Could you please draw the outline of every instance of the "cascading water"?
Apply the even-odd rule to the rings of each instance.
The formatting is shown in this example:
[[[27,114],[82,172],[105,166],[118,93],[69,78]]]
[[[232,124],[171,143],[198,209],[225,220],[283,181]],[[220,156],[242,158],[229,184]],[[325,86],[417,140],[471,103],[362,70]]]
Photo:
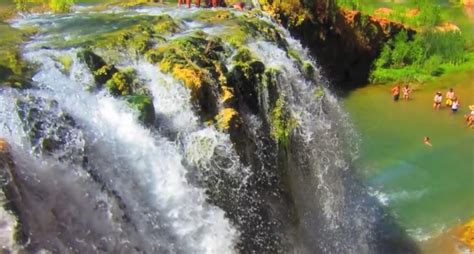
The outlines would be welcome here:
[[[351,176],[350,163],[356,153],[354,137],[347,119],[313,63],[298,43],[264,16],[256,18],[274,41],[255,31],[245,45],[256,59],[248,68],[261,73],[256,76],[257,84],[240,84],[235,72],[239,47],[226,34],[229,24],[211,24],[205,20],[212,16],[223,17],[219,10],[204,11],[197,17],[198,10],[189,11],[161,8],[145,8],[133,10],[118,10],[87,14],[79,12],[65,15],[27,16],[12,23],[19,28],[36,26],[40,31],[24,48],[24,57],[38,68],[33,79],[34,87],[26,90],[4,89],[0,93],[1,117],[0,135],[9,142],[11,155],[15,163],[11,175],[4,174],[4,190],[17,199],[12,210],[21,224],[15,227],[20,233],[15,242],[11,236],[16,222],[12,216],[3,217],[0,240],[5,249],[14,250],[91,253],[226,253],[242,252],[351,253],[398,252],[387,239],[399,233],[385,233],[384,214]],[[204,55],[210,55],[213,47],[224,52],[212,57],[221,61],[217,68],[224,74],[209,82],[211,88],[199,94],[183,80],[190,77],[182,63],[154,64],[142,53],[121,51],[106,60],[114,59],[116,68],[91,70],[89,63],[78,56],[93,39],[142,22],[156,22],[155,18],[167,13],[177,21],[180,30],[167,35],[157,35],[151,48],[148,41],[143,45],[152,49],[164,42],[170,42],[200,31],[198,35],[225,38],[206,41]],[[125,98],[109,90],[94,86],[100,75],[117,68],[134,70],[142,92],[152,98],[154,121],[144,124],[140,119],[141,110],[130,106]],[[291,117],[290,132],[279,141],[275,125],[289,126],[279,118],[282,110]],[[226,79],[237,101],[226,105],[227,94],[214,87]],[[234,130],[217,126],[237,114],[240,118]],[[228,12],[224,18],[239,17],[247,14]],[[209,63],[193,59],[194,64],[208,67]],[[109,53],[107,46],[98,49],[104,56]],[[289,56],[289,47],[302,59]],[[187,42],[178,41],[175,52]],[[214,111],[225,112],[209,119]],[[208,70],[205,75],[218,75]]]

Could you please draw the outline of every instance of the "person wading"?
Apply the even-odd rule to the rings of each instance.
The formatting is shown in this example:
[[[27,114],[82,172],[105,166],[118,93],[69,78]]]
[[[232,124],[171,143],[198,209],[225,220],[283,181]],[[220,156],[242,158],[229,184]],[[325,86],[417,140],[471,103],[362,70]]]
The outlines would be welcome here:
[[[398,101],[399,100],[400,92],[400,85],[398,85],[394,87],[391,90],[391,91],[393,98],[394,101]]]

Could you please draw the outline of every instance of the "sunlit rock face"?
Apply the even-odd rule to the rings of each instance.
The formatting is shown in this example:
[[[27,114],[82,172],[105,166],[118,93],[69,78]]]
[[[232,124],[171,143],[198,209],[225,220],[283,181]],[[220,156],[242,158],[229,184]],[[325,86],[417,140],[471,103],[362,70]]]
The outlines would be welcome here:
[[[407,30],[410,35],[415,32],[399,23],[388,20],[386,16],[391,10],[386,8],[380,10],[373,16],[369,16],[358,11],[340,9],[333,0],[318,1],[286,2],[260,0],[259,2],[264,10],[268,12],[290,30],[291,34],[302,41],[304,46],[308,47],[313,55],[318,58],[318,62],[337,88],[343,90],[349,90],[367,83],[373,60],[377,57],[383,44],[402,30]]]

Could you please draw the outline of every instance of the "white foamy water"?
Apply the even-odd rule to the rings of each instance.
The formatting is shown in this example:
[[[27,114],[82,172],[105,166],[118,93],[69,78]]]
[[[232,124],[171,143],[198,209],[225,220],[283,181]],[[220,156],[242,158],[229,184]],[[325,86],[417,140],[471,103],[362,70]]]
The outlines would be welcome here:
[[[0,250],[5,250],[18,251],[20,248],[17,243],[15,239],[15,232],[16,232],[15,228],[18,223],[14,215],[4,209],[2,204],[0,208]],[[3,192],[0,191],[0,202],[6,202]]]
[[[153,234],[155,227],[171,235],[171,239],[176,238],[174,247],[170,246],[170,250],[181,251],[187,253],[231,253],[238,235],[236,231],[224,216],[224,212],[218,208],[208,204],[203,190],[189,184],[186,178],[187,170],[181,163],[183,158],[175,144],[147,130],[137,121],[137,113],[130,109],[125,102],[114,98],[104,92],[96,95],[84,91],[84,85],[90,81],[84,73],[86,68],[75,61],[71,72],[74,79],[69,78],[58,69],[57,63],[51,59],[51,52],[44,50],[25,55],[32,62],[41,63],[41,70],[35,75],[34,80],[39,83],[42,91],[55,91],[50,96],[55,99],[64,110],[72,115],[79,125],[86,130],[86,139],[92,143],[93,149],[104,150],[112,157],[108,162],[120,164],[98,169],[102,175],[106,176],[110,184],[137,214],[146,213],[151,218],[165,220],[164,225],[148,226],[147,234]],[[196,120],[191,116],[187,117],[185,113],[182,117],[178,116],[174,123],[186,123],[192,127]],[[157,108],[168,108],[177,104],[172,101],[158,100]],[[132,215],[132,219],[140,220],[139,216]],[[144,224],[153,222],[145,218]],[[98,161],[97,165],[105,166]],[[135,222],[140,225],[141,221]]]
[[[159,71],[158,67],[146,62],[140,62],[139,66],[135,66],[141,78],[145,81],[146,85],[151,92],[154,99],[155,111],[159,119],[160,128],[163,127],[176,133],[181,142],[185,159],[192,165],[204,170],[222,170],[227,173],[234,175],[239,174],[243,177],[247,177],[249,169],[244,168],[241,164],[228,135],[219,131],[213,126],[204,126],[199,124],[199,120],[191,106],[191,93],[181,81],[177,81],[169,75]],[[224,164],[220,163],[224,160],[228,162]]]
[[[415,201],[421,199],[424,195],[428,193],[428,189],[416,190],[410,191],[406,190],[402,190],[397,192],[390,192],[386,193],[379,190],[370,189],[369,194],[377,198],[383,205],[387,206],[394,202],[409,201]]]

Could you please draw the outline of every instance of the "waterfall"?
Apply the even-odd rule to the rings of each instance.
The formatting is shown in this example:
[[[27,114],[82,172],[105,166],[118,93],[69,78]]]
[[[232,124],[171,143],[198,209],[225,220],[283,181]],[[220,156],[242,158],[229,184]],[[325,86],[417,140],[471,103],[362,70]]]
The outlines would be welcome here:
[[[14,20],[13,25],[20,28],[35,26],[39,31],[24,47],[23,56],[31,64],[37,66],[32,88],[21,90],[6,88],[0,91],[1,120],[0,135],[8,141],[15,164],[13,175],[4,177],[17,190],[16,212],[0,209],[5,227],[0,227],[0,244],[11,250],[94,253],[228,253],[244,252],[339,253],[373,253],[390,250],[391,245],[379,236],[385,227],[384,213],[351,174],[351,163],[357,155],[357,136],[313,59],[289,33],[262,13],[252,18],[253,26],[261,25],[265,31],[253,31],[242,47],[248,48],[254,62],[244,68],[254,68],[256,84],[240,84],[237,76],[235,59],[241,49],[229,42],[227,30],[234,24],[229,22],[206,23],[207,16],[232,17],[240,24],[247,22],[243,13],[222,10],[190,11],[168,8],[142,8],[133,10],[121,10],[87,13],[82,9],[76,13],[50,16],[32,15]],[[225,53],[215,53],[214,63],[223,74],[219,76],[211,71],[203,72],[210,88],[198,96],[193,87],[168,70],[173,68],[151,62],[148,55],[121,49],[116,52],[104,47],[94,50],[115,64],[110,69],[134,69],[141,92],[152,98],[154,121],[145,124],[140,119],[141,112],[127,103],[126,97],[95,85],[98,71],[92,70],[79,56],[83,49],[105,34],[112,35],[121,29],[153,21],[168,13],[177,24],[177,31],[167,35],[159,35],[151,41],[152,48],[194,34],[220,38],[206,41],[205,55],[213,45]],[[219,126],[219,115],[229,109],[239,117],[228,130]],[[275,135],[275,124],[281,124],[290,131]],[[23,241],[13,242],[14,230],[23,232]],[[225,78],[232,98],[220,86]],[[281,114],[288,114],[290,123],[282,123]],[[208,67],[209,63],[196,61],[191,67],[201,64]],[[71,59],[67,65],[60,59]]]

